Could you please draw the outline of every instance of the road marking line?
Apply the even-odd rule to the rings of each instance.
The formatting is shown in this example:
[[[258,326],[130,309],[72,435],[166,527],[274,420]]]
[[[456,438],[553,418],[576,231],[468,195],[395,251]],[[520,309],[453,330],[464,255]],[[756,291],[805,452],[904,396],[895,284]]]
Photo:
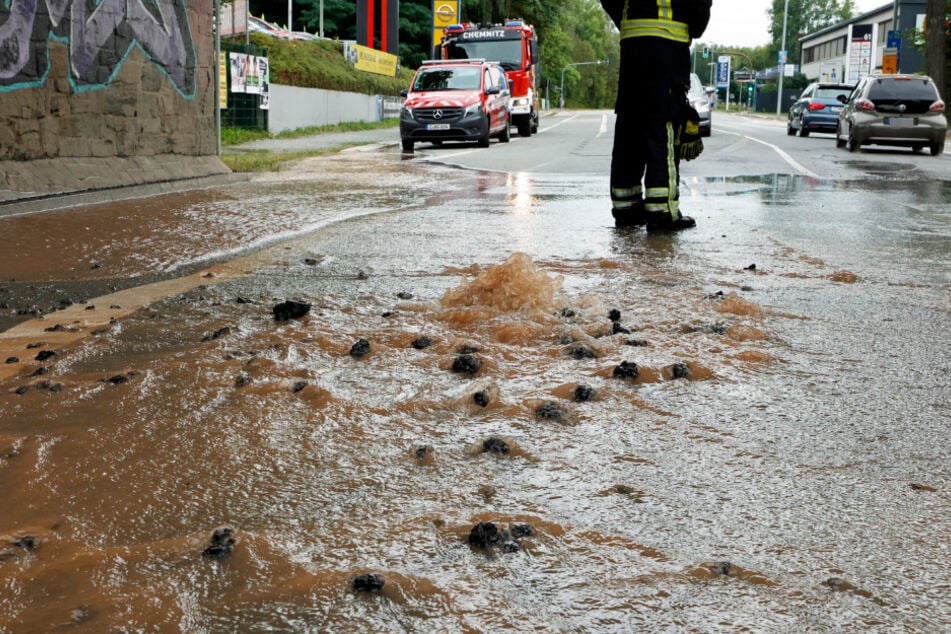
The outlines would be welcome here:
[[[597,134],[595,138],[597,138],[606,133],[607,129],[607,115],[602,115],[601,123]]]
[[[737,133],[720,129],[721,133],[730,134],[744,138],[764,145],[772,149],[785,161],[796,170],[805,175],[813,178],[820,179],[819,175],[800,164],[786,152],[777,146],[768,142],[756,138],[745,134]]]

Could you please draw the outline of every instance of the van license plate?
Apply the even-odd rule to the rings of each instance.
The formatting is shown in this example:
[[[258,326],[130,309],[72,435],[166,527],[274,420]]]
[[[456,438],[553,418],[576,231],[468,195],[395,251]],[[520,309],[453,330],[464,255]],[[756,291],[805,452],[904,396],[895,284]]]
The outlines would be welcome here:
[[[897,127],[913,127],[915,124],[915,120],[912,118],[901,118],[889,117],[885,120],[885,124]]]
[[[446,123],[439,123],[437,124],[428,124],[426,129],[431,131],[438,130],[450,130],[450,124]]]

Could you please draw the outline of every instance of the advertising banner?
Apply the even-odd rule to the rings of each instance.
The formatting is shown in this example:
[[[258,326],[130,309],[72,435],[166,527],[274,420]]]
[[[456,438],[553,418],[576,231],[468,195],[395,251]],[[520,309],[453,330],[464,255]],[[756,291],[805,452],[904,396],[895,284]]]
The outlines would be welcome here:
[[[727,55],[722,55],[718,57],[716,71],[716,84],[717,88],[729,88],[730,72],[730,66],[731,58]]]
[[[344,57],[352,63],[357,70],[395,77],[398,69],[398,57],[394,55],[373,49],[347,41],[344,48]]]

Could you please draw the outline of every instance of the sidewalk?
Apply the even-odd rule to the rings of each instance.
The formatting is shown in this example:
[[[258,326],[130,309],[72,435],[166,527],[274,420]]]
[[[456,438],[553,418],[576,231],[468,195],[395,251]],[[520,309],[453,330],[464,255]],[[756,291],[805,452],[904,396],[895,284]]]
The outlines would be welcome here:
[[[146,157],[77,157],[28,161],[0,161],[0,217],[60,209],[76,206],[131,199],[248,180],[251,174],[231,172],[217,156],[189,156],[165,155]],[[326,133],[286,139],[267,139],[222,148],[222,154],[254,150],[281,152],[317,151],[362,144],[399,144],[399,131],[395,127],[382,129]]]

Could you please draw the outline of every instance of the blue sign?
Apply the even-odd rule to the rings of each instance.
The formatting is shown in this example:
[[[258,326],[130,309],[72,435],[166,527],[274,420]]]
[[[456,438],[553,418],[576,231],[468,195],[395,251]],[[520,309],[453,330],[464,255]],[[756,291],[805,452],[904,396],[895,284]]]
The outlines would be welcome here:
[[[887,40],[886,47],[891,48],[901,48],[901,31],[889,30],[887,33]]]
[[[778,64],[782,65],[787,63],[788,56],[788,52],[786,50],[782,50],[778,52]]]
[[[720,56],[717,61],[716,76],[716,84],[718,88],[729,88],[730,66],[730,60],[729,56]]]

